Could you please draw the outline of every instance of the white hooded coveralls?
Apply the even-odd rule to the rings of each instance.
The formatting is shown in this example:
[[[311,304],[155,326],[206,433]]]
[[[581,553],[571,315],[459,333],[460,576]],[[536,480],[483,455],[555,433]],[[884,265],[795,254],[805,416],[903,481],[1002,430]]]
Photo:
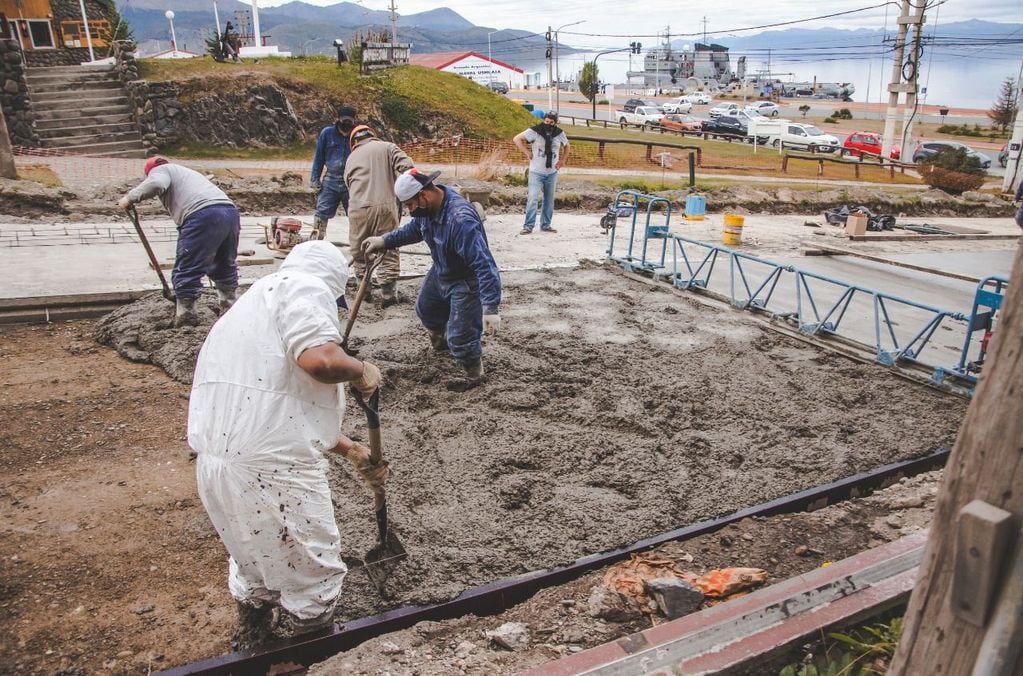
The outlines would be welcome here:
[[[296,363],[304,349],[342,340],[336,300],[343,295],[348,276],[348,264],[334,245],[322,240],[296,245],[276,272],[256,282],[213,326],[198,356],[189,404],[188,443],[197,454],[198,493],[229,554],[229,589],[236,599],[253,605],[261,601],[276,602],[300,619],[310,619],[332,611],[347,570],[340,557],[340,536],[335,520],[323,453],[337,444],[346,401],[342,385],[317,382]]]

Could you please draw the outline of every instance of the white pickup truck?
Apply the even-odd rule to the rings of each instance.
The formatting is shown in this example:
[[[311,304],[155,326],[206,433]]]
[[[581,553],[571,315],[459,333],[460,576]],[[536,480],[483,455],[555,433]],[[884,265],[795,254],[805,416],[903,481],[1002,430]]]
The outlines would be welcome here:
[[[618,123],[642,126],[654,127],[659,125],[663,114],[660,109],[652,106],[638,106],[633,113],[622,110],[615,111],[614,116]]]

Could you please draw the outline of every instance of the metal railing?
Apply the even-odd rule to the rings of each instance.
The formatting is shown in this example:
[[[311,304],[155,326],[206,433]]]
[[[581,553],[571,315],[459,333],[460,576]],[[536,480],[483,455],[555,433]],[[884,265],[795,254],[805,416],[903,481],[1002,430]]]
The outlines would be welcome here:
[[[666,281],[679,289],[703,293],[728,301],[735,308],[764,314],[795,326],[802,334],[815,337],[836,336],[872,351],[874,360],[884,365],[917,364],[932,370],[932,383],[947,385],[946,376],[962,379],[968,391],[977,379],[969,376],[967,358],[972,334],[988,316],[983,313],[984,308],[996,310],[1007,280],[993,276],[980,282],[972,315],[927,304],[786,264],[748,254],[725,245],[702,241],[669,232],[670,210],[663,210],[664,219],[661,223],[660,198],[631,191],[621,191],[610,208],[632,216],[627,234],[624,217],[610,229],[607,256],[628,271],[650,274],[654,279]],[[954,347],[941,346],[946,354],[932,359],[926,351],[939,328],[949,328],[954,321],[968,334],[955,366],[940,363]],[[854,301],[858,304],[855,313],[849,313]],[[719,263],[727,260],[727,270]],[[858,319],[849,319],[851,314],[858,314]],[[670,242],[670,259],[666,252]],[[862,320],[867,319],[869,331]]]

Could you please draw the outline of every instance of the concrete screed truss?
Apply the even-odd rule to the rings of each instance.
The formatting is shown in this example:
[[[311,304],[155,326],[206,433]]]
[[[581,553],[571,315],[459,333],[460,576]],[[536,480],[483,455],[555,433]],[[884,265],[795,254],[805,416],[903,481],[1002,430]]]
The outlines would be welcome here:
[[[772,319],[794,324],[803,335],[820,338],[838,338],[858,348],[871,350],[876,361],[887,366],[917,366],[929,370],[931,384],[964,394],[972,394],[1008,281],[1004,276],[988,276],[978,283],[971,312],[945,309],[745,253],[731,247],[685,237],[670,232],[671,204],[667,199],[628,190],[619,192],[610,208],[608,258],[620,264],[626,272],[650,274],[655,280],[669,281],[675,288],[703,293],[722,299],[739,309],[768,314]],[[923,356],[938,329],[953,323],[963,334],[962,347],[952,356],[945,350],[933,349]],[[630,220],[628,232],[619,233],[618,218]],[[720,258],[727,260],[728,268],[723,274],[717,265]],[[858,312],[861,320],[842,321]],[[974,360],[969,359],[972,350],[979,350]],[[671,248],[670,266],[667,261],[669,244]],[[855,301],[860,308],[850,313]]]

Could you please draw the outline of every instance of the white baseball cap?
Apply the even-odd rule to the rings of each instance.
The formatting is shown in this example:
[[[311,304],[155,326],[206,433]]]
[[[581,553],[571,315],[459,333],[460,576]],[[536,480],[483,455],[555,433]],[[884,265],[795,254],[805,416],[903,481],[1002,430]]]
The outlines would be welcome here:
[[[437,171],[428,174],[418,171],[415,167],[401,174],[396,180],[394,186],[394,191],[397,198],[403,203],[415,197],[424,187],[433,185],[434,181],[439,177],[441,172]]]

